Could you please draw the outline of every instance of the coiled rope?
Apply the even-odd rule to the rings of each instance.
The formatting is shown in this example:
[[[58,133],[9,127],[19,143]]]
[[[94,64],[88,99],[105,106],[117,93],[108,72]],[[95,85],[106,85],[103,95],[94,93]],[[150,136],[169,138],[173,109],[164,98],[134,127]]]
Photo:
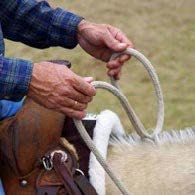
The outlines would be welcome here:
[[[123,94],[119,88],[116,81],[112,78],[111,77],[111,82],[113,85],[100,81],[96,81],[92,82],[92,85],[96,88],[100,88],[105,89],[112,93],[114,95],[119,99],[129,118],[135,130],[142,139],[149,139],[155,141],[156,136],[162,129],[164,121],[164,105],[162,92],[159,81],[158,77],[153,67],[148,59],[142,54],[136,50],[132,49],[127,49],[127,50],[121,53],[117,53],[113,54],[110,60],[114,60],[116,58],[120,55],[125,54],[131,55],[138,59],[144,66],[146,69],[151,79],[154,86],[155,91],[157,98],[157,120],[156,127],[152,135],[149,135],[146,131],[143,125],[137,116],[135,112],[129,103],[127,99]],[[121,192],[121,193],[125,195],[129,195],[130,194],[126,188],[124,187],[122,183],[113,172],[94,144],[92,140],[88,134],[85,128],[80,120],[73,119],[76,126],[81,136],[90,150],[92,151],[98,161],[107,173],[118,188]]]

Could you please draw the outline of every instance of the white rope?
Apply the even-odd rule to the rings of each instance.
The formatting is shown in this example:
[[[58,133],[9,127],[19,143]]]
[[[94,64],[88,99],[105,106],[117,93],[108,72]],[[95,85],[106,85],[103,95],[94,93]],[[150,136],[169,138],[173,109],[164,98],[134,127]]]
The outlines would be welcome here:
[[[138,134],[141,138],[148,138],[152,140],[154,140],[154,136],[162,130],[164,119],[164,105],[162,92],[159,81],[154,69],[151,64],[149,60],[139,52],[133,49],[129,49],[124,52],[115,54],[111,57],[111,60],[115,59],[118,56],[125,53],[133,56],[143,63],[144,66],[147,70],[153,82],[157,98],[158,105],[158,112],[156,128],[155,128],[153,136],[149,135],[145,130],[144,126],[143,125],[135,113],[133,109],[126,98],[118,88],[116,81],[113,78],[111,79],[114,86],[111,85],[107,83],[99,81],[92,82],[92,85],[96,88],[101,88],[105,89],[109,91],[113,94],[118,97],[120,101],[135,129]],[[121,192],[121,193],[125,195],[129,195],[130,194],[127,189],[123,186],[122,182],[118,179],[106,162],[94,144],[87,132],[85,128],[80,120],[73,119],[76,126],[81,136],[85,142],[86,144],[96,157],[96,158],[110,177]]]
[[[133,56],[137,59],[143,64],[147,71],[151,79],[154,86],[155,91],[157,99],[157,121],[156,126],[153,133],[152,137],[153,137],[157,134],[160,133],[163,127],[164,119],[164,105],[163,96],[159,80],[155,70],[152,65],[150,61],[142,54],[138,51],[130,48],[125,51],[121,53],[117,53],[113,54],[110,60],[110,61],[113,60],[122,54],[127,54]],[[135,116],[134,121],[131,121],[136,131],[141,138],[146,138],[149,136],[140,120],[139,119],[132,108],[129,108],[130,112],[134,113]],[[116,87],[119,89],[119,87],[116,80],[112,77],[111,78],[111,83]],[[138,125],[134,125],[135,122]],[[130,114],[129,112],[128,115]]]
[[[118,179],[109,166],[96,147],[88,134],[85,128],[80,120],[73,119],[76,127],[78,130],[81,136],[90,150],[92,151],[98,161],[102,166],[107,173],[119,189],[123,195],[128,195],[130,194],[126,188],[123,185],[119,179]],[[113,94],[118,97],[122,104],[125,110],[129,107],[128,101],[124,95],[115,87],[108,83],[100,81],[95,81],[91,84],[96,88],[102,88],[107,90]]]

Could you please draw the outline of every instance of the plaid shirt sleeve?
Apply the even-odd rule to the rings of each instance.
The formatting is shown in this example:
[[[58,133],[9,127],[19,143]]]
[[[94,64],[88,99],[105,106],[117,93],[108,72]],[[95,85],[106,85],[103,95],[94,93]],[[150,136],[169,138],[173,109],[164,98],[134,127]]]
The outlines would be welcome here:
[[[30,62],[25,60],[11,58],[7,58],[1,55],[0,58],[0,99],[9,99],[14,101],[18,101],[22,99],[27,93],[28,89],[28,84],[29,86],[32,70],[32,66],[34,65]]]
[[[38,48],[46,48],[52,46],[59,46],[67,48],[74,48],[77,44],[77,28],[78,24],[83,18],[60,8],[55,9],[51,8],[47,2],[45,1],[38,2],[34,0],[0,0],[0,15],[3,32],[5,37],[15,41],[19,41],[31,46]]]
[[[74,48],[77,44],[77,28],[78,24],[83,18],[59,8],[55,9],[51,8],[48,3],[44,1],[40,2],[33,0],[0,0],[0,20],[4,37],[12,40],[22,42],[30,46],[38,48],[46,48],[52,46],[59,46],[67,48]],[[7,58],[1,55],[0,58],[0,99],[8,99],[16,101],[20,100],[23,96],[27,94],[28,88],[30,81],[33,66],[32,62],[24,60]]]

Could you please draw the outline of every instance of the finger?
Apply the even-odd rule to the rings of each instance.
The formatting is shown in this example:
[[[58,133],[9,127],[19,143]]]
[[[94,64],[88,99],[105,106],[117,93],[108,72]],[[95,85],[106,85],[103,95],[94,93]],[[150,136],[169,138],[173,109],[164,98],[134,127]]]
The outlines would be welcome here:
[[[78,91],[73,88],[69,88],[68,91],[66,86],[63,91],[63,88],[60,95],[65,96],[63,97],[67,97],[75,101],[77,101],[81,103],[88,103],[92,101],[92,97],[91,96],[87,96],[82,93]]]
[[[81,103],[75,100],[70,99],[70,98],[65,97],[61,97],[57,99],[56,102],[56,103],[62,107],[66,107],[71,108],[75,110],[82,111],[86,109],[87,107],[87,103]]]
[[[116,68],[120,66],[123,66],[125,61],[129,60],[131,57],[132,56],[127,55],[123,55],[119,57],[115,60],[109,61],[106,66],[108,67],[106,68],[113,69],[111,68]]]
[[[86,109],[87,108],[87,104],[86,103],[82,104],[84,103],[80,103],[76,101],[66,97],[60,97],[56,98],[48,99],[48,101],[47,105],[48,105],[50,109],[58,109],[62,107],[64,107],[71,108],[75,110],[82,111]]]
[[[71,117],[69,118],[74,118],[80,120],[86,116],[86,115],[85,111],[76,111],[70,108],[65,107],[61,107],[61,108],[56,111],[58,111],[66,115],[67,116]]]
[[[107,74],[109,75],[107,76],[111,76],[118,80],[120,77],[121,71],[121,67],[118,68],[114,69],[112,69],[108,70]]]
[[[111,56],[112,56],[113,52],[114,51],[108,48],[103,48],[99,54],[99,59],[104,60],[102,61],[108,62],[109,61]]]
[[[125,43],[129,46],[127,47],[133,48],[134,47],[132,42],[127,38],[125,34],[118,29],[118,31],[116,35],[115,36],[115,37],[118,41],[122,43]]]
[[[119,72],[115,74],[111,73],[112,74],[114,75],[110,75],[110,73],[108,73],[108,76],[114,77],[115,80],[119,80],[121,75],[121,71],[119,71]]]
[[[120,52],[125,50],[128,46],[126,43],[120,43],[108,30],[107,34],[106,32],[103,38],[104,38],[104,41],[107,46],[107,47],[116,52]]]
[[[121,74],[121,70],[115,75],[114,76],[115,80],[120,80]]]
[[[87,96],[95,96],[96,92],[96,90],[90,83],[86,82],[83,78],[78,76],[76,80],[75,81],[74,86],[73,84],[74,89],[75,89],[80,92]]]
[[[127,43],[128,44],[128,48],[133,48],[134,47],[132,42],[126,37],[124,33],[123,33],[119,30],[117,33],[116,38],[117,40],[123,43]],[[124,62],[123,63],[131,58],[131,55],[123,54],[125,55],[121,55],[120,58],[120,62]]]
[[[123,66],[123,62],[120,62],[120,60],[118,57],[117,59],[112,61],[108,62],[106,66],[108,67],[106,68],[112,69],[117,68]]]
[[[86,82],[90,83],[95,80],[94,79],[93,77],[84,77],[84,79]]]
[[[117,74],[121,71],[121,67],[119,67],[117,68],[108,70],[108,74],[112,76],[115,76],[113,75]]]
[[[121,31],[120,29],[110,26],[108,26],[108,28],[110,32],[112,35],[113,37],[114,35],[115,39],[122,43],[126,43],[128,46],[128,47],[133,48],[134,46],[132,42],[128,39],[126,35],[122,32]]]
[[[123,56],[122,54],[119,58],[119,62],[124,63],[124,62],[129,60],[131,57],[130,55],[124,54]]]

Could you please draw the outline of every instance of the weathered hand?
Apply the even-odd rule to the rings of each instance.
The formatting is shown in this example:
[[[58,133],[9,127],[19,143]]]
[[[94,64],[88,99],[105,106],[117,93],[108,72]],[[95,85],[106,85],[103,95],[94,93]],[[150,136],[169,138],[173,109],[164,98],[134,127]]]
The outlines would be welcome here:
[[[133,45],[129,39],[118,29],[109,25],[105,24],[96,24],[82,20],[78,26],[78,41],[81,47],[88,53],[98,59],[100,59],[107,62],[108,74],[109,76],[113,76],[117,79],[119,79],[120,74],[123,63],[129,59],[131,57],[127,55],[123,55],[116,59],[116,60],[109,62],[108,61],[113,53],[116,52],[121,52],[128,48],[128,47],[132,48],[134,46]]]
[[[92,99],[96,92],[95,88],[89,83],[94,79],[90,77],[83,78],[77,75],[65,66],[60,65],[48,62],[44,62],[40,63],[35,63],[33,69],[28,95],[32,98],[38,103],[50,109],[52,109],[65,114],[66,115],[73,118],[82,119],[85,115],[85,110],[88,104]]]

